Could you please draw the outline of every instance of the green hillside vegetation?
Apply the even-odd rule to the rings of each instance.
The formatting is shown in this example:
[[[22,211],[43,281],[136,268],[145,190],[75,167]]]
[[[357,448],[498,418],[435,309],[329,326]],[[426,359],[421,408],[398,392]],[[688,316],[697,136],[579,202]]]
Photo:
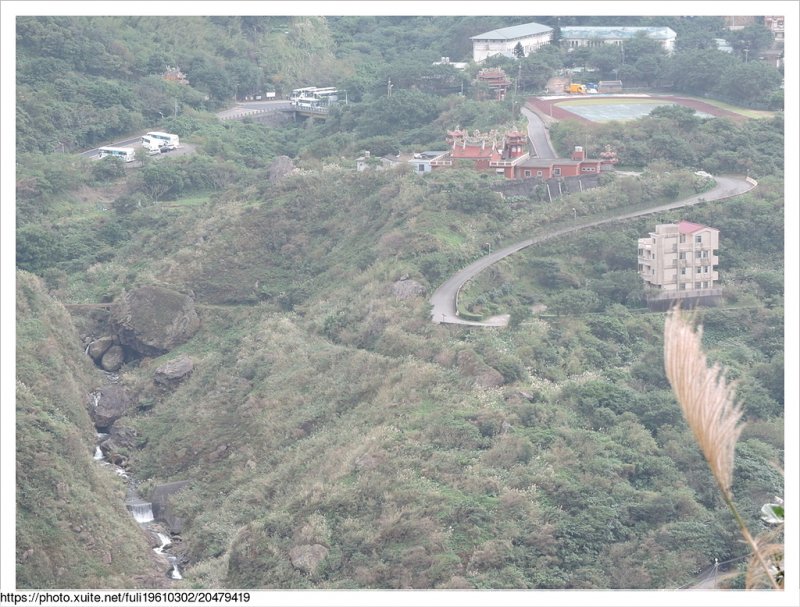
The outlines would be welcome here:
[[[70,317],[62,305],[47,294],[40,279],[26,272],[17,272],[17,389],[16,393],[17,573],[16,583],[18,588],[133,588],[162,587],[166,580],[150,549],[149,541],[124,506],[125,490],[123,482],[108,468],[100,467],[92,458],[95,442],[93,427],[87,411],[88,394],[98,385],[98,372],[82,354]]]
[[[321,124],[270,126],[249,121],[219,124],[209,113],[223,92],[165,122],[196,148],[190,156],[148,159],[139,168],[39,152],[23,143],[17,172],[19,321],[18,474],[42,499],[19,495],[18,560],[29,547],[53,564],[80,553],[69,525],[44,540],[41,520],[56,511],[73,525],[70,508],[80,507],[98,545],[124,546],[125,562],[82,559],[91,570],[66,567],[74,587],[143,585],[152,552],[122,505],[121,485],[90,460],[94,436],[85,406],[94,376],[78,335],[95,331],[99,316],[74,307],[71,320],[60,304],[109,302],[140,285],[158,285],[193,295],[201,323],[193,338],[160,357],[131,360],[121,371],[122,382],[140,406],[123,420],[143,439],[124,454],[144,496],[166,481],[192,481],[174,500],[187,558],[179,588],[672,588],[690,583],[701,568],[745,554],[737,531],[669,388],[663,369],[663,315],[644,311],[641,283],[635,271],[636,240],[659,223],[685,218],[721,229],[720,272],[726,292],[724,306],[700,312],[709,356],[725,365],[739,382],[748,424],[737,448],[733,493],[750,527],[760,529],[760,506],[783,492],[783,246],[782,119],[733,123],[666,110],[628,125],[611,124],[591,129],[564,122],[552,128],[553,142],[562,150],[585,144],[590,156],[612,143],[623,164],[646,168],[640,177],[603,177],[603,186],[548,202],[542,193],[500,197],[501,178],[459,167],[422,176],[405,169],[355,172],[354,157],[366,148],[378,153],[441,148],[447,127],[500,128],[520,119],[507,103],[469,100],[447,91],[395,90],[390,106],[364,83],[362,98]],[[197,33],[197,55],[233,64],[240,50],[230,39],[274,40],[275,53],[287,63],[268,80],[289,87],[308,77],[286,36],[312,37],[327,73],[379,83],[392,52],[430,42],[442,29],[442,21],[357,18],[286,20],[219,17],[182,22],[185,35],[164,43],[195,82],[186,38]],[[480,274],[462,294],[461,306],[476,316],[511,313],[510,327],[498,330],[433,324],[427,298],[448,276],[489,251],[573,221],[573,209],[584,218],[692,195],[706,187],[691,173],[698,169],[751,172],[761,185],[737,199],[605,226],[520,252]],[[41,410],[57,421],[59,466],[76,496],[65,504],[37,441]],[[151,47],[133,34],[155,31],[155,18],[95,18],[92,28],[118,27],[138,65]],[[184,353],[192,358],[195,371],[175,388],[154,384],[154,369]],[[26,561],[19,574],[26,585],[61,584]],[[23,76],[30,73],[45,44],[22,52]],[[289,155],[297,170],[277,179],[272,162]],[[321,562],[305,569],[294,562],[313,548]],[[78,32],[83,20],[63,19],[58,26]],[[380,32],[397,46],[371,44]],[[89,64],[76,69],[75,78],[90,78]],[[477,31],[511,24],[498,18]],[[476,17],[451,23],[472,28]]]

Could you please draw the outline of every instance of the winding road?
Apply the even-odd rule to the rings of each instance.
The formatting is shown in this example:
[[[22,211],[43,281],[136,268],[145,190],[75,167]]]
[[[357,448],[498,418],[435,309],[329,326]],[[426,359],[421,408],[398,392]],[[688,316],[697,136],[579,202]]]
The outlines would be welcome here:
[[[441,324],[454,324],[489,327],[506,326],[508,321],[508,315],[498,316],[482,322],[464,320],[459,317],[457,311],[457,297],[464,284],[485,269],[504,258],[532,245],[541,243],[582,229],[622,220],[685,207],[701,203],[729,198],[743,194],[755,187],[755,183],[740,176],[715,176],[716,187],[704,193],[648,209],[625,213],[609,218],[574,225],[510,245],[479,259],[457,273],[440,286],[432,295],[430,301],[432,305],[431,317],[433,322]]]

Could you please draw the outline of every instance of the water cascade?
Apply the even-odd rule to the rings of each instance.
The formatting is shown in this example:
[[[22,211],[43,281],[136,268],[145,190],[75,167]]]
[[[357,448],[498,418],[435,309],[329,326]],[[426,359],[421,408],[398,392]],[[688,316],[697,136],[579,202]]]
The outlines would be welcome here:
[[[171,544],[171,539],[163,533],[157,532],[157,535],[161,544],[161,545],[153,550],[158,554],[165,555],[172,566],[172,570],[170,573],[171,579],[183,579],[177,565],[177,557],[167,554],[165,554],[164,549]]]
[[[138,503],[130,503],[126,504],[128,509],[131,513],[136,521],[141,524],[142,523],[150,522],[154,520],[152,509],[152,504],[148,502],[140,502]]]
[[[101,449],[100,449],[99,445],[96,445],[94,456],[94,460],[101,460],[105,457],[104,456]]]

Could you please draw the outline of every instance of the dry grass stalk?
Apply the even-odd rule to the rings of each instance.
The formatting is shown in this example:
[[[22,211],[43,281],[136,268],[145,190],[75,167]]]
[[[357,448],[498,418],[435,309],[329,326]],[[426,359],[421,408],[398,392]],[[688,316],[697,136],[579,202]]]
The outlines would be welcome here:
[[[774,530],[756,537],[755,540],[758,550],[750,559],[747,570],[745,584],[746,588],[768,588],[775,585],[776,577],[778,577],[778,586],[783,588],[784,554],[784,545],[779,540],[783,527],[782,525]],[[759,558],[767,564],[767,570],[760,566]]]
[[[702,326],[695,330],[692,326],[691,319],[687,320],[682,314],[679,306],[675,306],[667,315],[665,323],[664,342],[665,371],[687,422],[697,441],[722,492],[723,498],[735,518],[745,540],[753,551],[752,562],[760,565],[761,573],[748,573],[747,585],[769,581],[770,586],[776,589],[780,588],[774,576],[775,568],[773,549],[759,546],[750,533],[734,504],[731,489],[736,444],[743,428],[739,422],[743,412],[735,402],[735,385],[726,383],[721,365],[716,364],[710,367],[702,347]]]
[[[728,499],[732,498],[731,489],[735,446],[743,428],[739,423],[743,411],[734,403],[735,385],[726,383],[722,368],[717,364],[709,367],[706,356],[702,348],[702,327],[695,331],[690,322],[683,317],[680,310],[675,308],[666,317],[664,349],[666,374],[672,386],[685,417],[721,489]]]

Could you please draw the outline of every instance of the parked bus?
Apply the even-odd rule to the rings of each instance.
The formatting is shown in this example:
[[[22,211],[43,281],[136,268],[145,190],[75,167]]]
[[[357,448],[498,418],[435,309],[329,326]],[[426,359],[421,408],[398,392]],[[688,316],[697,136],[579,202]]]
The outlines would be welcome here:
[[[141,138],[142,147],[147,150],[150,155],[161,154],[162,148],[166,151],[166,145],[163,140],[152,137],[146,135]]]
[[[162,143],[161,147],[166,146],[167,149],[172,150],[180,147],[179,139],[179,135],[162,132],[149,132],[145,135],[147,137],[161,141]]]
[[[313,92],[317,90],[317,87],[305,87],[292,90],[289,98],[292,105],[296,105],[298,100],[302,97],[306,97],[310,96]]]
[[[101,159],[109,156],[121,159],[125,162],[133,162],[135,159],[135,152],[134,148],[126,147],[102,147],[98,149],[98,157]]]

